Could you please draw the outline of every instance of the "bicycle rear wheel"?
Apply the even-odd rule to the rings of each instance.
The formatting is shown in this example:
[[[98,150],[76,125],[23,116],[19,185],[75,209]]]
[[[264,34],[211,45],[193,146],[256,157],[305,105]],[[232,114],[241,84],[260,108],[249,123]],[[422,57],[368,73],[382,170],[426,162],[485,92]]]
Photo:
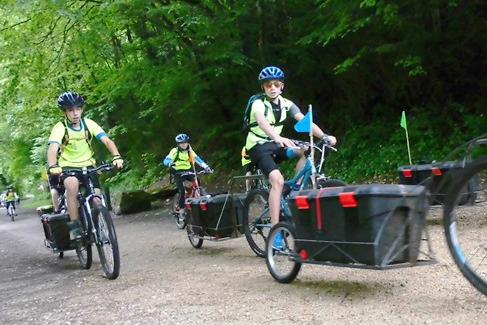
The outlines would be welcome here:
[[[103,270],[108,279],[115,279],[119,276],[120,270],[120,260],[118,243],[114,225],[109,212],[105,206],[98,206],[93,209],[93,219],[95,222],[96,229],[98,236],[98,241],[96,244]]]
[[[298,257],[295,240],[295,233],[293,228],[288,222],[280,222],[273,227],[270,231],[269,236],[267,241],[265,259],[266,257],[266,264],[269,271],[276,281],[282,283],[289,283],[295,279],[301,268],[302,263],[296,261],[296,257]],[[280,235],[282,240],[279,242],[278,247],[274,245],[276,236]]]
[[[244,204],[243,223],[245,235],[251,249],[260,257],[264,257],[266,240],[268,236],[271,225],[271,218],[270,218],[268,202],[269,195],[268,191],[261,189],[256,189],[249,192]]]
[[[448,189],[444,206],[444,228],[448,246],[456,264],[466,279],[477,289],[485,295],[487,295],[487,215],[485,212],[487,208],[487,200],[485,182],[487,178],[487,157],[482,157],[468,164],[465,168],[452,175],[452,181]]]

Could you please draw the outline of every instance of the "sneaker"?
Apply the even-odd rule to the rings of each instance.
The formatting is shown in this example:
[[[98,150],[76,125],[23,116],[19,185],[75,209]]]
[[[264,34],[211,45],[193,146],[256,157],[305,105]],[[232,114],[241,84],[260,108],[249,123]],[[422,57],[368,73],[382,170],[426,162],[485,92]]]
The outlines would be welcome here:
[[[77,240],[82,238],[82,235],[80,225],[78,220],[73,220],[75,221],[70,221],[67,223],[68,225],[70,237],[70,240]]]
[[[273,248],[278,249],[283,249],[283,242],[281,232],[278,232],[274,238],[273,244]]]

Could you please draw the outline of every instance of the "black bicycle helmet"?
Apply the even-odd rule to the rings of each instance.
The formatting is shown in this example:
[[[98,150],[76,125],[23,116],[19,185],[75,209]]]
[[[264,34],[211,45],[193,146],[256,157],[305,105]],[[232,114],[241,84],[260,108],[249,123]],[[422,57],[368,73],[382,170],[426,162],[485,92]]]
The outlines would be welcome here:
[[[182,134],[178,134],[175,138],[175,140],[177,143],[188,142],[189,142],[189,136],[187,134],[181,133]]]
[[[76,107],[82,107],[85,103],[84,98],[79,94],[75,92],[70,91],[62,93],[59,97],[57,101],[59,108],[63,110],[67,108]]]
[[[284,72],[279,68],[275,66],[268,66],[261,70],[258,77],[258,82],[262,83],[268,80],[279,80],[284,81],[285,77]]]

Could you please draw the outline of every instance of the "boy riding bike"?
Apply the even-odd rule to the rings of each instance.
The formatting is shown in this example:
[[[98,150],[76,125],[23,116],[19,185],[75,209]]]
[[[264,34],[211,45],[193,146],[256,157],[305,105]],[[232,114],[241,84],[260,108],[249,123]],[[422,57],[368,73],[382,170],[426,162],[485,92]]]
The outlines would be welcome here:
[[[7,212],[10,211],[8,207],[12,206],[14,215],[17,216],[17,213],[15,208],[15,204],[16,200],[18,203],[19,198],[17,194],[14,190],[12,186],[9,186],[5,194],[5,204]]]
[[[192,170],[192,162],[196,162],[197,164],[208,172],[211,172],[211,168],[192,150],[189,144],[189,136],[182,133],[176,136],[175,139],[178,147],[173,148],[165,158],[162,163],[172,169],[170,171],[173,176],[180,195],[178,204],[179,208],[179,213],[183,213],[184,211],[185,190],[184,181],[186,180],[192,182],[195,176],[186,174],[182,176],[180,175]]]
[[[60,182],[63,183],[66,193],[66,199],[69,217],[71,221],[68,224],[70,231],[70,239],[75,240],[81,238],[77,197],[79,186],[79,181],[78,177],[62,175],[62,168],[78,168],[91,166],[95,165],[94,153],[91,144],[91,134],[103,143],[113,156],[112,163],[119,169],[123,167],[123,160],[115,144],[98,124],[90,119],[86,119],[82,117],[83,109],[85,102],[82,96],[77,93],[69,91],[61,94],[58,98],[57,103],[64,116],[64,121],[57,123],[53,128],[49,140],[49,146],[47,156],[49,173],[53,175],[61,175]],[[89,175],[94,185],[96,193],[100,194],[100,185],[95,172]]]
[[[282,161],[297,156],[301,156],[296,168],[297,171],[305,164],[304,149],[296,149],[294,143],[289,139],[281,136],[284,121],[290,116],[299,121],[304,117],[299,108],[291,101],[281,96],[284,85],[284,72],[276,66],[268,66],[259,73],[258,80],[265,95],[253,102],[251,108],[248,127],[249,129],[245,146],[251,159],[269,180],[271,187],[269,195],[269,207],[272,225],[279,223],[280,202],[284,184],[284,178],[276,165]],[[312,129],[313,134],[331,145],[336,145],[336,138],[323,132],[317,125],[313,124]],[[276,237],[275,245],[279,245],[280,238]]]

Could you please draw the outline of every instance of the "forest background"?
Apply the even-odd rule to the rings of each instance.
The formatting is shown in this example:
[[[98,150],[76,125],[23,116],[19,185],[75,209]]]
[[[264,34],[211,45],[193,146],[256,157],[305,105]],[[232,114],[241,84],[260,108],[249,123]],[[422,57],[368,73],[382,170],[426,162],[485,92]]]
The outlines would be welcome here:
[[[87,100],[85,115],[97,121],[115,141],[129,165],[127,169],[108,180],[114,188],[135,189],[151,184],[167,172],[160,161],[174,145],[174,136],[181,132],[189,133],[193,147],[217,172],[216,177],[241,174],[240,151],[244,143],[242,128],[243,113],[249,96],[260,91],[256,76],[265,65],[277,65],[286,72],[284,96],[294,101],[305,114],[309,104],[313,105],[315,120],[326,132],[339,138],[338,152],[330,155],[327,166],[328,173],[349,182],[397,181],[397,166],[409,164],[404,130],[399,125],[402,110],[406,111],[413,162],[428,159],[440,159],[466,141],[486,132],[486,92],[487,2],[478,0],[348,0],[180,0],[1,0],[0,8],[0,183],[16,185],[22,191],[30,191],[42,182],[42,171],[46,169],[47,140],[52,126],[62,118],[55,99],[65,90],[79,91]],[[304,139],[306,134],[296,134],[290,123],[284,135]],[[107,150],[97,146],[98,159],[109,159]]]

